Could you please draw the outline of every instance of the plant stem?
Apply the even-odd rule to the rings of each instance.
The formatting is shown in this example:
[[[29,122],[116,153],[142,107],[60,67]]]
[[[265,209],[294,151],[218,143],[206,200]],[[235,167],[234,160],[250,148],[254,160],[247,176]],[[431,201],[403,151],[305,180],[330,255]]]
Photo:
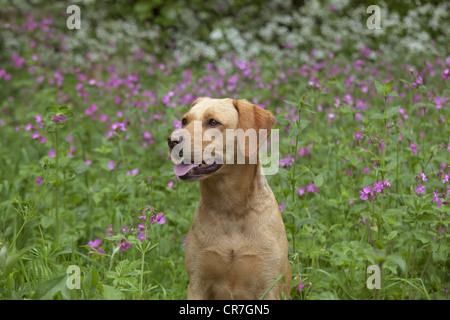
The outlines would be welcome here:
[[[295,147],[293,154],[293,160],[294,158],[292,169],[291,183],[292,189],[292,195],[293,203],[295,203],[295,176],[296,158],[297,151],[298,145],[298,141],[299,137],[297,134],[296,138]]]
[[[292,233],[293,249],[293,254],[297,253],[296,252],[296,248],[295,235],[296,230],[295,229],[294,227],[294,229],[295,231]],[[294,218],[294,222],[295,224],[295,220]]]
[[[379,239],[382,231],[382,222],[383,224],[382,220],[383,206],[383,196],[379,197],[382,199],[380,201],[381,203],[379,215],[379,228],[378,233],[379,237],[378,237]]]
[[[371,245],[375,248],[375,244],[372,235],[372,226],[374,222],[374,202],[372,202],[372,214],[370,223],[366,223],[368,229],[369,235],[369,241]]]
[[[19,235],[26,224],[27,224],[28,220],[25,220],[15,237],[13,241],[9,247],[8,246],[8,250],[13,247],[14,247],[16,241]]]
[[[384,170],[385,168],[385,159],[387,142],[386,135],[387,130],[387,126],[386,119],[384,119],[384,123],[383,140],[383,144],[384,144],[383,149],[382,166]],[[384,100],[385,104],[385,107],[386,113],[388,108],[387,101],[387,96]],[[384,171],[382,171],[382,178],[384,178]]]
[[[431,250],[429,254],[423,270],[420,276],[420,278],[424,278],[423,277],[428,266],[430,260],[432,256],[432,252]]]
[[[144,275],[144,268],[145,256],[145,252],[146,252],[144,248],[143,248],[141,256],[141,277],[140,286],[141,296],[142,294],[143,289],[143,285],[144,279],[143,281]],[[145,241],[145,234],[144,236],[144,243]]]
[[[89,238],[92,238],[93,229],[91,221],[92,211],[92,200],[90,187],[89,178],[89,171],[87,171],[84,175],[85,179],[85,183],[87,191],[88,211],[88,216],[87,221],[89,228]],[[79,135],[79,139],[80,139],[83,156],[84,161],[86,162],[87,160],[86,156],[85,141],[82,140],[80,136]]]
[[[124,153],[122,144],[122,140],[120,138],[119,141],[119,149],[121,154],[122,160],[124,164],[128,164],[127,163]]]
[[[299,133],[298,135],[297,133],[295,143],[295,148],[293,153],[293,157],[292,174],[291,179],[292,195],[293,203],[295,203],[295,175],[296,161],[296,157],[298,150]],[[298,109],[297,107],[298,115],[298,120],[296,120],[296,124],[298,128],[300,125],[301,107],[299,107]]]
[[[399,143],[396,143],[396,156],[397,160],[396,181],[396,196],[397,194],[396,201],[396,206],[398,209],[399,203],[399,196],[398,192],[399,184]]]
[[[412,258],[412,260],[411,267],[412,265],[411,271],[410,278],[414,278],[415,266],[416,251],[417,247],[415,246],[414,246]],[[409,295],[410,300],[411,298],[412,293],[412,289],[410,286]],[[418,223],[416,220],[416,231],[418,228]]]
[[[59,129],[57,126],[55,136],[55,150],[56,154],[55,156],[56,166],[55,197],[55,215],[56,235],[56,244],[60,243],[59,242],[59,189],[59,138]]]

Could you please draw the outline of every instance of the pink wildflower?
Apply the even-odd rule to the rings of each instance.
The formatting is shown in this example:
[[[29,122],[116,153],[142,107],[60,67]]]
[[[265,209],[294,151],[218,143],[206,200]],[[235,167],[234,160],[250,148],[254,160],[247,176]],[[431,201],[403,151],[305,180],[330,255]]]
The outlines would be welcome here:
[[[425,192],[426,188],[424,185],[420,184],[415,188],[416,193],[421,194],[423,194]]]

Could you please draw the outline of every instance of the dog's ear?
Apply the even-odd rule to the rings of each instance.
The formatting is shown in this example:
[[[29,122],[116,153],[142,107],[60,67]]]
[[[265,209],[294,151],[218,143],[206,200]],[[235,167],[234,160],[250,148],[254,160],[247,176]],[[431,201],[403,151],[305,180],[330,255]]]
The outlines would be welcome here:
[[[236,109],[238,113],[238,129],[242,129],[244,133],[249,129],[253,129],[256,131],[257,143],[257,147],[255,151],[257,151],[259,148],[269,136],[273,127],[275,122],[275,118],[271,112],[260,107],[245,100],[233,100],[233,104]],[[240,139],[238,135],[238,144],[241,151],[248,158],[254,154],[250,154],[250,150],[244,139]],[[258,133],[263,129],[266,129],[266,134],[262,136]]]

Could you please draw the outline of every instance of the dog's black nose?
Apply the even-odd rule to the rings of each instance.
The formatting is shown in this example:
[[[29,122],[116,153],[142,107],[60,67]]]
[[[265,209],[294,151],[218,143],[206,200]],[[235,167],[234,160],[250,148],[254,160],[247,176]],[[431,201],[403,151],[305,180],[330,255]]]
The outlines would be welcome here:
[[[168,145],[170,149],[173,149],[175,146],[183,141],[183,137],[181,136],[175,137],[173,141],[172,139],[172,135],[171,134],[168,138]]]

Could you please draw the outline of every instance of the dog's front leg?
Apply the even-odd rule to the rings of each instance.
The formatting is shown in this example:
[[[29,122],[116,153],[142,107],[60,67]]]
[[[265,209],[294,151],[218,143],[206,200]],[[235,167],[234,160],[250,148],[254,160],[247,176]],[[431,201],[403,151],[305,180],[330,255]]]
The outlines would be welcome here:
[[[187,297],[188,300],[209,300],[210,298],[209,294],[208,293],[205,289],[206,288],[202,288],[199,286],[193,286],[191,282],[188,286]]]

